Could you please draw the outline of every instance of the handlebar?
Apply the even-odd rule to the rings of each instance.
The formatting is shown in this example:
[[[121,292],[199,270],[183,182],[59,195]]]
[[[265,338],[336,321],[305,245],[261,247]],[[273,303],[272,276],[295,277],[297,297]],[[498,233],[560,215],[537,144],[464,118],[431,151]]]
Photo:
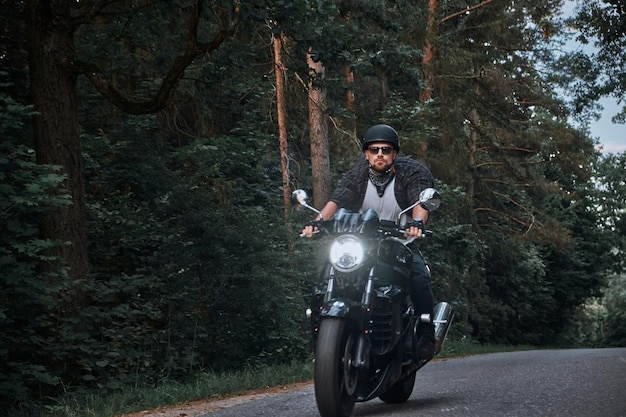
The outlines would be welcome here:
[[[382,220],[380,222],[379,232],[385,235],[406,239],[407,238],[406,231],[409,228],[414,226],[420,228],[422,232],[421,238],[432,237],[433,235],[433,231],[425,229],[422,219],[417,219],[407,223],[403,226],[398,226],[394,221]],[[318,220],[312,220],[314,221],[307,222],[304,227],[311,226],[313,227],[312,235],[328,234],[328,230],[324,227],[324,221]],[[304,233],[300,233],[299,237],[305,237]]]
[[[422,230],[422,234],[420,238],[424,238],[433,236],[433,231],[425,229],[425,226],[422,219],[415,219],[406,223],[404,226],[398,227],[395,222],[391,221],[381,221],[381,230],[382,232],[393,236],[402,238],[406,238],[406,230],[411,227],[416,227]]]

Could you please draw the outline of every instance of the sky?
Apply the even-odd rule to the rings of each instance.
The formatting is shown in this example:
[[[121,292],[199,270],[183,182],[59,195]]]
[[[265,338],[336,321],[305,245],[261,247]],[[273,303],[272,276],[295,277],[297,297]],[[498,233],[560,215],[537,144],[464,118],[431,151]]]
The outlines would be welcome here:
[[[603,153],[621,153],[626,152],[626,124],[615,124],[610,121],[612,117],[619,112],[621,106],[611,99],[607,99],[600,101],[604,108],[601,119],[597,121],[592,121],[589,126],[592,137],[599,138]]]
[[[621,107],[614,98],[607,98],[599,101],[603,108],[600,119],[596,121],[591,121],[588,127],[593,138],[598,138],[603,154],[614,153],[621,153],[626,152],[626,124],[616,124],[612,123],[611,118],[618,113]],[[576,0],[569,0],[565,2],[563,9],[563,14],[567,16],[572,14],[576,5]],[[566,44],[566,48],[570,48],[573,50],[580,49],[580,45],[576,44],[573,40]],[[593,47],[587,46],[585,51]]]

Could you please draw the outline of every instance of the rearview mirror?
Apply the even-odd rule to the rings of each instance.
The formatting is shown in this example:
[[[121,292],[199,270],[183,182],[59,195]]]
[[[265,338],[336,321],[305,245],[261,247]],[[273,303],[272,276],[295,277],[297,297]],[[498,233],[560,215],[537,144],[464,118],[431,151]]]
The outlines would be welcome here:
[[[441,198],[439,192],[433,188],[428,188],[423,190],[420,194],[419,199],[419,203],[421,207],[429,211],[435,210],[440,207],[441,202]]]
[[[291,203],[297,210],[302,211],[307,203],[308,197],[307,192],[301,189],[296,189],[298,190],[293,191],[291,195]]]
[[[306,209],[313,211],[321,216],[320,211],[311,206],[307,203],[308,197],[307,192],[301,189],[297,189],[292,192],[291,197],[291,204],[299,211],[303,211]]]

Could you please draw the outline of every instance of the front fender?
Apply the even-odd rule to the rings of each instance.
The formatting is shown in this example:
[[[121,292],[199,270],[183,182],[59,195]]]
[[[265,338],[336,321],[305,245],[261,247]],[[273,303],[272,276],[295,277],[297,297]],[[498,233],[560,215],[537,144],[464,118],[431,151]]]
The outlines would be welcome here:
[[[354,320],[359,324],[362,320],[364,312],[362,304],[349,299],[340,299],[331,300],[325,303],[320,313],[320,317],[333,317]]]

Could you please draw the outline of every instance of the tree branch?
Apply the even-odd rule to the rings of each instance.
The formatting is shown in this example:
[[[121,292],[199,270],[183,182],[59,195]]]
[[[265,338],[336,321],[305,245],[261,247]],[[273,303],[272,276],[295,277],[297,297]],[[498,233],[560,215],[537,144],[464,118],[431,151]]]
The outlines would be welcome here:
[[[475,165],[474,167],[475,169],[480,168],[484,166],[501,166],[505,164],[502,162],[483,162],[485,163],[480,163]]]
[[[460,11],[447,16],[442,19],[442,23],[448,20],[458,16],[469,12],[479,8],[488,4],[496,0],[485,0],[480,3],[473,6],[469,6],[466,8]]]
[[[114,88],[100,68],[94,64],[77,60],[73,64],[78,73],[85,75],[100,93],[109,101],[124,112],[137,115],[156,113],[164,108],[174,88],[186,69],[199,54],[208,53],[219,48],[224,41],[235,33],[236,25],[229,21],[227,28],[221,28],[216,31],[211,41],[203,43],[198,40],[198,27],[203,6],[203,0],[196,0],[188,24],[188,35],[186,49],[182,55],[177,58],[163,79],[159,89],[153,98],[145,101],[134,101],[122,96],[120,92]],[[234,12],[238,15],[239,9],[239,3],[237,0]]]
[[[533,224],[530,225],[524,221],[516,217],[504,212],[487,207],[479,207],[472,210],[478,212],[486,212],[495,213],[499,215],[504,218],[511,220],[511,221],[527,228],[524,234],[528,233]]]

